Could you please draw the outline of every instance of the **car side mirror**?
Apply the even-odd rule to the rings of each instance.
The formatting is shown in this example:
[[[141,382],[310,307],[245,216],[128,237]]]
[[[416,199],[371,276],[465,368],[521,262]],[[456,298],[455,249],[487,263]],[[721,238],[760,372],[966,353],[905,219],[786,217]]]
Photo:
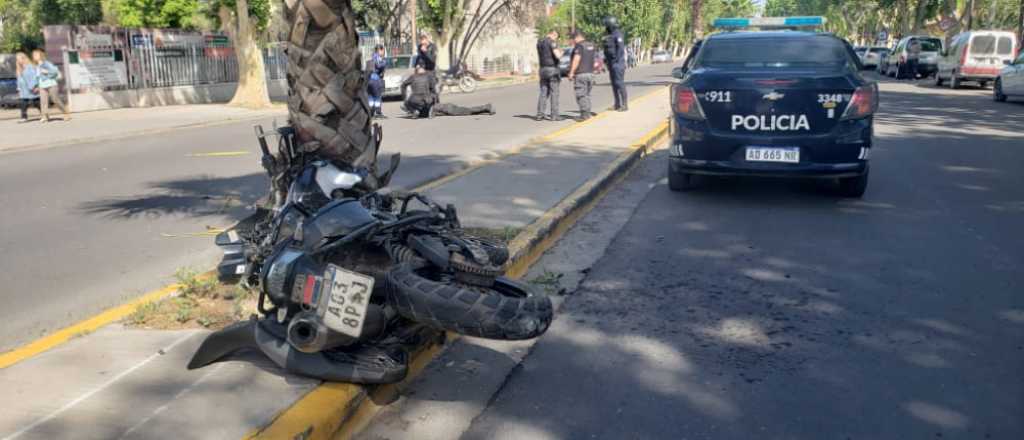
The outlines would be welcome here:
[[[684,77],[687,71],[686,67],[678,67],[673,69],[671,74],[674,78],[681,79]]]
[[[1011,60],[1008,60],[1004,59],[1003,62],[1004,65],[1010,65],[1012,64]]]

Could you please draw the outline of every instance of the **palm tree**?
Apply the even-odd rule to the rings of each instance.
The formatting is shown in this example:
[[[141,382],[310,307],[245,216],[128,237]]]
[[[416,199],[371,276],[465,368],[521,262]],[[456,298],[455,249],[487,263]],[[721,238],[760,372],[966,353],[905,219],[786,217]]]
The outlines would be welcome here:
[[[316,151],[323,158],[357,167],[367,167],[371,172],[366,182],[372,189],[379,186],[376,174],[377,138],[374,134],[367,102],[356,23],[350,0],[285,0],[286,15],[290,25],[287,54],[289,59],[287,77],[289,88],[288,110],[291,123],[295,127],[297,144],[306,152]]]

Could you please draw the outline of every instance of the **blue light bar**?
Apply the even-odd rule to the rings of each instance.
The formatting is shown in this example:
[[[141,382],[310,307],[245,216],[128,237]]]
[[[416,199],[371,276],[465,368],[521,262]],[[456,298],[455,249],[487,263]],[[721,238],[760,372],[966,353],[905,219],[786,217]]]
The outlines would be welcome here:
[[[820,16],[797,16],[795,17],[764,17],[742,18],[719,18],[714,20],[713,26],[721,28],[773,28],[804,27],[822,27],[825,23],[825,18]]]

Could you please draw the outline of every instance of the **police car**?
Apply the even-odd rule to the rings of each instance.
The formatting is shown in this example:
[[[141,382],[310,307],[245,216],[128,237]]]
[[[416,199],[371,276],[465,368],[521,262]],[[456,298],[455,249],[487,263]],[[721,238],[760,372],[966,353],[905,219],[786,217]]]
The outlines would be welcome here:
[[[674,74],[680,80],[672,89],[671,146],[668,175],[670,188],[675,191],[691,190],[697,186],[700,175],[808,177],[838,179],[840,195],[851,197],[861,197],[867,187],[873,130],[873,116],[878,107],[878,86],[860,76],[861,63],[849,43],[831,34],[797,30],[760,30],[756,31],[729,31],[709,35]],[[792,27],[823,24],[822,17],[720,19],[715,22],[716,27]]]

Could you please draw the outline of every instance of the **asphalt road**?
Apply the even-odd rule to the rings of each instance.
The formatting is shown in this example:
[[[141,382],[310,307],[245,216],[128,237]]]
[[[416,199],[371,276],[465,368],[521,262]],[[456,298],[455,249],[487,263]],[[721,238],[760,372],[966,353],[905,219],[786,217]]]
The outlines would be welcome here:
[[[167,284],[178,267],[193,267],[206,270],[220,258],[206,227],[225,227],[248,214],[246,208],[266,192],[266,181],[259,163],[250,121],[235,124],[185,129],[172,133],[30,151],[0,153],[0,232],[0,302],[8,306],[0,307],[0,351],[10,349],[40,335],[89,316],[126,299]],[[385,113],[393,117],[380,122],[384,129],[384,154],[402,152],[403,162],[394,184],[408,186],[423,182],[469,163],[509,149],[573,123],[536,122],[529,118],[536,110],[536,85],[532,83],[465,94],[446,95],[443,100],[465,105],[493,103],[499,112],[496,116],[440,117],[429,121],[400,118],[399,102],[386,102]],[[627,75],[633,97],[638,97],[669,82],[670,64],[631,70]],[[609,107],[612,101],[607,78],[603,78],[594,95],[595,111]],[[567,117],[576,115],[570,84],[562,83],[561,110]],[[206,153],[250,151],[242,155],[210,156]],[[0,121],[0,132],[15,121]],[[273,120],[258,121],[269,127]]]
[[[637,172],[631,179],[646,179],[652,188],[575,294],[568,298],[555,323],[467,431],[463,439],[1024,439],[1024,432],[1024,214],[1024,103],[995,104],[985,90],[951,90],[885,81],[870,185],[863,200],[839,200],[821,183],[763,179],[721,180],[695,193],[672,193],[664,183],[665,152],[649,158],[657,172]]]

